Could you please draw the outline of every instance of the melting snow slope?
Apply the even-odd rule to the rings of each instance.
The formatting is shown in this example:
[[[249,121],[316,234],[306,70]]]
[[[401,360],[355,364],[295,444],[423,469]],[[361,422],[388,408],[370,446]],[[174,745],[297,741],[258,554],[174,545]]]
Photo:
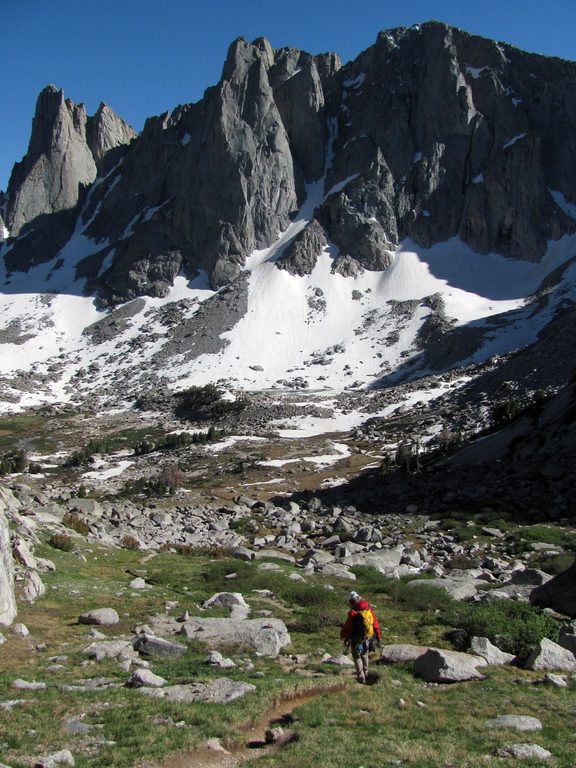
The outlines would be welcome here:
[[[179,276],[170,294],[162,299],[145,298],[139,311],[127,319],[115,337],[97,344],[82,331],[107,313],[97,310],[93,298],[82,296],[83,282],[75,279],[76,263],[103,246],[86,238],[81,215],[73,237],[52,262],[34,267],[27,273],[6,274],[3,258],[0,264],[0,374],[7,377],[20,372],[41,378],[51,370],[55,373],[22,395],[15,389],[17,404],[0,399],[0,410],[14,410],[39,403],[69,400],[82,390],[97,392],[115,376],[124,377],[125,389],[136,397],[146,376],[155,375],[175,389],[222,380],[244,389],[262,389],[300,377],[312,389],[331,388],[339,390],[356,383],[369,384],[421,355],[417,335],[431,311],[424,298],[439,293],[444,299],[446,316],[456,325],[485,330],[484,345],[465,362],[477,362],[496,353],[505,353],[533,342],[563,300],[576,300],[576,267],[570,262],[576,252],[576,236],[550,243],[547,255],[540,264],[502,258],[496,255],[480,256],[455,239],[424,250],[407,241],[395,252],[390,268],[383,272],[364,272],[352,278],[330,272],[337,250],[330,244],[320,256],[311,276],[298,277],[277,268],[275,262],[288,243],[304,228],[322,197],[322,183],[309,187],[307,200],[298,217],[269,249],[254,252],[245,265],[248,272],[248,311],[222,338],[228,343],[219,354],[204,355],[186,363],[176,355],[157,372],[152,358],[167,342],[166,328],[157,317],[158,310],[170,303],[192,300],[181,311],[186,319],[193,316],[204,301],[215,295],[203,274],[192,283]],[[547,305],[538,307],[526,301],[539,289],[546,277],[563,267],[562,280],[549,295]],[[142,328],[147,327],[152,340],[142,341]]]

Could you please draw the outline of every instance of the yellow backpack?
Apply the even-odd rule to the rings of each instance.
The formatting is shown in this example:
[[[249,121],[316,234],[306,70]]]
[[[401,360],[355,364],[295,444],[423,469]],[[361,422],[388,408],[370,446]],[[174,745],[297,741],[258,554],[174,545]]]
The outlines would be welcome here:
[[[352,634],[354,638],[359,638],[369,640],[374,636],[374,617],[371,609],[355,610],[353,630]]]

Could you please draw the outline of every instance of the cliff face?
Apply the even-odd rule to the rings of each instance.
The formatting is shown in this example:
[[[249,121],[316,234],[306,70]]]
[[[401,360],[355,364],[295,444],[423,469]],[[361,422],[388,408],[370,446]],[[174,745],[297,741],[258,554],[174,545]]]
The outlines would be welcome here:
[[[33,121],[31,137],[27,153],[23,160],[14,166],[7,193],[6,224],[11,236],[17,236],[25,225],[42,215],[56,213],[74,208],[78,201],[82,188],[90,185],[97,177],[97,164],[111,148],[127,143],[135,136],[134,132],[105,105],[101,105],[94,118],[88,118],[83,105],[76,105],[71,101],[64,98],[63,92],[49,85],[39,96]]]
[[[14,170],[8,193],[6,222],[12,236],[41,214],[56,214],[78,205],[72,217],[81,216],[86,235],[103,246],[78,266],[80,274],[105,303],[117,303],[143,294],[163,296],[179,271],[191,276],[204,269],[215,288],[233,281],[252,250],[270,245],[300,209],[308,183],[321,180],[324,192],[309,227],[278,261],[278,266],[296,274],[310,273],[325,242],[336,245],[335,271],[386,270],[396,246],[407,237],[425,247],[457,236],[478,253],[493,253],[538,262],[550,240],[576,231],[569,204],[576,202],[576,64],[530,54],[432,22],[423,26],[382,32],[373,46],[343,68],[334,54],[315,56],[291,48],[273,51],[266,40],[233,42],[218,85],[207,90],[202,100],[148,121],[140,136],[120,152],[132,133],[103,106],[92,119],[52,88],[41,93],[28,155]],[[15,242],[8,257],[10,269],[24,269],[35,260],[53,258],[72,223],[49,217],[42,251],[31,236]],[[81,186],[90,185],[88,196],[78,203]]]
[[[6,512],[6,499],[10,497],[10,493],[4,489],[0,489],[0,626],[5,625],[10,625],[14,619],[17,613],[14,582],[14,565]]]

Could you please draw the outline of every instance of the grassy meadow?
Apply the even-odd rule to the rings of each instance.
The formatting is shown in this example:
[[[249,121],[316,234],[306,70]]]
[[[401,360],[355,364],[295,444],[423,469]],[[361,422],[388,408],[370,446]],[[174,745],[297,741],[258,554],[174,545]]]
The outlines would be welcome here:
[[[484,681],[446,686],[427,685],[413,676],[408,666],[383,666],[373,663],[371,685],[359,686],[350,668],[321,663],[323,655],[343,652],[338,630],[346,615],[348,590],[353,586],[375,606],[385,643],[418,643],[450,648],[458,607],[445,595],[432,589],[418,599],[402,583],[386,579],[374,570],[358,569],[356,583],[304,574],[305,581],[292,581],[289,574],[301,571],[278,559],[278,571],[259,571],[258,564],[224,558],[222,552],[144,552],[91,545],[78,535],[70,553],[42,544],[35,552],[54,561],[57,570],[44,575],[47,593],[33,605],[20,605],[19,619],[31,633],[22,639],[5,630],[6,641],[0,648],[0,763],[16,768],[31,768],[40,757],[67,747],[73,754],[78,768],[167,766],[180,755],[177,765],[195,765],[193,749],[207,739],[217,737],[229,748],[236,747],[244,765],[313,768],[333,764],[353,768],[399,765],[426,768],[502,766],[496,750],[508,743],[534,742],[551,751],[553,768],[573,768],[576,758],[576,682],[563,689],[537,683],[544,675],[512,667],[487,669]],[[121,617],[118,626],[100,628],[108,637],[129,636],[134,628],[167,611],[174,617],[185,611],[198,616],[201,602],[218,591],[242,592],[256,617],[263,610],[287,623],[292,642],[277,659],[258,657],[245,648],[230,646],[222,650],[238,664],[233,670],[216,670],[203,663],[207,648],[194,641],[180,659],[151,661],[151,668],[171,684],[203,681],[222,676],[253,683],[257,690],[228,705],[171,703],[123,686],[131,673],[121,670],[117,660],[91,661],[82,652],[90,642],[87,627],[78,623],[79,614],[98,607],[114,607]],[[253,725],[267,723],[280,706],[291,712],[289,728],[297,732],[298,738],[279,751],[245,750]],[[535,733],[490,730],[483,721],[504,714],[532,715],[543,722],[543,731]],[[47,683],[45,690],[16,690],[10,686],[16,678]],[[101,686],[85,692],[73,689],[86,680],[100,679]],[[128,586],[135,576],[145,577],[148,588],[136,591]],[[202,615],[228,615],[221,608]],[[2,702],[22,700],[4,708]],[[244,668],[249,657],[254,667]],[[522,761],[529,768],[538,762]]]

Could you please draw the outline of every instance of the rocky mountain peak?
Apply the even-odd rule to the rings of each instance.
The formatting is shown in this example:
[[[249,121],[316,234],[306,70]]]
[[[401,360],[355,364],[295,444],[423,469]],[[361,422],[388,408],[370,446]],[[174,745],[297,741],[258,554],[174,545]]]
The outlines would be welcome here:
[[[87,288],[107,304],[118,303],[141,295],[164,296],[179,272],[193,276],[205,270],[214,289],[235,281],[252,251],[269,247],[300,211],[313,182],[321,186],[307,220],[312,232],[298,236],[277,265],[299,275],[314,268],[321,250],[331,244],[335,272],[348,275],[389,269],[396,251],[408,240],[425,249],[456,238],[480,255],[494,254],[539,263],[549,243],[575,231],[576,178],[565,158],[576,157],[576,140],[571,129],[575,100],[576,64],[529,54],[432,20],[421,25],[379,32],[374,45],[343,66],[335,54],[313,55],[295,48],[273,49],[265,38],[234,40],[229,49],[219,83],[206,91],[203,99],[148,121],[139,137],[103,103],[92,118],[51,85],[40,94],[29,152],[15,168],[8,193],[5,222],[13,235],[36,216],[70,210],[72,219],[88,222],[85,235],[94,242],[93,252],[78,266]],[[54,257],[65,240],[63,235],[35,246],[33,238],[14,243],[8,257],[11,270]],[[99,175],[99,182],[81,202],[80,190]],[[122,168],[116,164],[122,146]]]
[[[18,235],[23,226],[42,215],[52,214],[71,209],[77,204],[82,189],[94,181],[97,174],[97,163],[111,147],[126,143],[134,137],[134,132],[107,107],[101,105],[95,117],[90,121],[83,104],[76,104],[69,99],[65,99],[63,91],[50,84],[42,90],[37,101],[28,150],[22,161],[14,166],[7,192],[6,224],[12,236]]]
[[[101,102],[94,116],[88,119],[87,126],[87,138],[88,144],[96,163],[100,162],[110,149],[130,143],[137,135],[133,129],[109,107],[105,103]]]
[[[228,81],[232,83],[239,83],[244,80],[250,67],[257,61],[261,61],[266,69],[270,68],[274,62],[274,52],[269,42],[263,37],[257,39],[252,43],[247,43],[243,37],[239,37],[230,45],[221,76],[221,81]]]

